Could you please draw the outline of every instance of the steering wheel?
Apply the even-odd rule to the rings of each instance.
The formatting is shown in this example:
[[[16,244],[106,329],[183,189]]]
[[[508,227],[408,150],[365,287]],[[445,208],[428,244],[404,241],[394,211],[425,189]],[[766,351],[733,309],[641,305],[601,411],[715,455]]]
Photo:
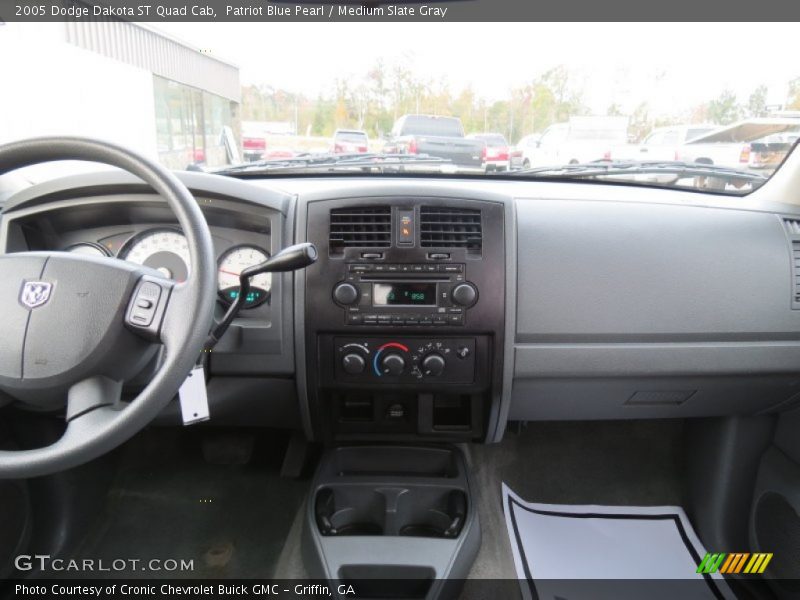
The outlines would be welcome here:
[[[86,462],[115,448],[146,426],[171,400],[199,357],[211,325],[215,298],[216,267],[211,236],[203,214],[188,189],[170,171],[129,150],[110,143],[78,137],[35,138],[0,146],[0,175],[17,168],[58,160],[94,161],[118,167],[140,177],[168,202],[188,241],[191,269],[185,282],[174,283],[150,268],[111,258],[98,258],[60,252],[23,252],[0,255],[0,391],[33,409],[66,408],[66,427],[62,437],[50,446],[34,449],[0,451],[0,478],[31,477],[54,473]],[[128,404],[121,400],[122,383],[140,371],[163,345],[164,351],[161,367],[140,394]]]

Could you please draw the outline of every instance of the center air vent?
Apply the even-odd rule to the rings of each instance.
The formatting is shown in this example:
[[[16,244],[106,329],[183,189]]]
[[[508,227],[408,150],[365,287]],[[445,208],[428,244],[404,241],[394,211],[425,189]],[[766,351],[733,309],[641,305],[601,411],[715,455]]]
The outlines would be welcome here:
[[[784,218],[784,224],[789,235],[791,248],[792,271],[793,275],[792,282],[792,309],[800,309],[800,220],[787,218]]]
[[[470,209],[422,206],[420,210],[420,238],[422,247],[453,248],[466,248],[469,253],[480,254],[482,249],[482,223],[480,210]]]
[[[330,212],[330,220],[329,246],[331,254],[341,254],[347,247],[370,248],[383,248],[391,246],[391,207],[366,207],[335,209]]]

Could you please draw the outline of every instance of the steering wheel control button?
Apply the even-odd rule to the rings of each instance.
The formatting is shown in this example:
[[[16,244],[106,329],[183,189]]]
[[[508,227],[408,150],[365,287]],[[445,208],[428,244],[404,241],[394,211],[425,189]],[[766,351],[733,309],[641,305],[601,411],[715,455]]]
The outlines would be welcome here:
[[[350,305],[356,303],[359,297],[359,291],[355,286],[349,283],[343,282],[335,285],[333,292],[333,297],[336,302],[341,305]]]
[[[453,288],[451,295],[451,299],[455,304],[469,308],[477,302],[478,296],[477,290],[471,283],[461,283]]]
[[[150,282],[145,282],[139,288],[135,297],[135,305],[131,315],[131,320],[139,325],[148,326],[152,324],[155,313],[155,305],[161,293],[161,288],[157,284]]]
[[[130,301],[126,321],[127,325],[139,334],[153,341],[158,340],[161,323],[166,305],[170,283],[164,280],[157,280],[145,275],[140,281]]]

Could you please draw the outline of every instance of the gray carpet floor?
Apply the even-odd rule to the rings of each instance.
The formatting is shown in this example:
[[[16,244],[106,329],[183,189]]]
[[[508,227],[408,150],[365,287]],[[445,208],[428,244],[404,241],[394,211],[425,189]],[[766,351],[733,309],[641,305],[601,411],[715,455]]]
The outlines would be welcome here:
[[[194,571],[159,573],[116,572],[111,576],[190,578],[269,578],[274,576],[275,568],[298,508],[302,504],[308,489],[308,480],[283,479],[279,475],[284,440],[262,433],[255,442],[253,457],[247,464],[211,464],[204,460],[198,433],[153,430],[147,432],[127,446],[118,466],[118,474],[107,496],[105,508],[94,526],[73,555],[103,559],[109,562],[116,558],[167,558],[193,560]]]
[[[683,495],[682,480],[682,421],[533,422],[517,433],[509,431],[501,444],[469,446],[469,455],[478,493],[476,500],[482,527],[483,543],[469,577],[475,579],[508,579],[516,577],[502,508],[501,483],[505,482],[524,499],[531,502],[577,504],[646,505],[681,504]],[[463,598],[479,597],[471,595],[468,583]],[[509,589],[510,598],[520,592]]]

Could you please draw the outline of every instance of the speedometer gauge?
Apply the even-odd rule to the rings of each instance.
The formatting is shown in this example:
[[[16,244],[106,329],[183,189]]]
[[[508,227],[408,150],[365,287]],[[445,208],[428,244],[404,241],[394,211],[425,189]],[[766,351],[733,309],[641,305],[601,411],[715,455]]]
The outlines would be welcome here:
[[[106,257],[110,255],[108,251],[102,246],[93,242],[80,242],[70,246],[65,249],[66,252],[98,257]]]
[[[150,267],[159,271],[167,278],[180,282],[185,281],[190,271],[190,258],[187,240],[182,233],[173,229],[152,229],[139,234],[126,243],[120,252],[120,258],[138,264]]]
[[[254,246],[242,245],[230,249],[224,253],[219,262],[218,277],[218,291],[222,300],[229,304],[237,298],[240,292],[239,275],[246,268],[260,264],[269,258],[268,253]],[[244,304],[243,308],[251,308],[259,305],[269,298],[271,287],[271,273],[262,273],[250,279],[250,289]]]

